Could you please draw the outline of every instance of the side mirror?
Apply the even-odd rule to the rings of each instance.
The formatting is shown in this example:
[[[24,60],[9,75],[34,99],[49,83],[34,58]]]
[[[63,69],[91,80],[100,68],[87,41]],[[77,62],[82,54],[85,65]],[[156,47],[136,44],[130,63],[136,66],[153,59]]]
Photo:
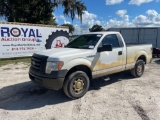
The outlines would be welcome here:
[[[112,44],[108,45],[103,45],[102,47],[98,47],[97,52],[110,51],[112,51]]]

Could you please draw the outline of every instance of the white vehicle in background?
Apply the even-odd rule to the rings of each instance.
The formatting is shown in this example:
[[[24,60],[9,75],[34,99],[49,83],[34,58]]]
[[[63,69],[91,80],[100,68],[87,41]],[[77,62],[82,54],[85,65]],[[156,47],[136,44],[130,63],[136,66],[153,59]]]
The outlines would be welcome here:
[[[144,45],[130,45],[126,46],[122,36],[119,32],[95,32],[91,33],[82,35],[72,41],[67,45],[63,48],[55,48],[34,54],[33,53],[29,75],[31,80],[36,83],[46,88],[51,89],[58,90],[62,88],[67,96],[73,99],[81,98],[88,90],[90,85],[90,80],[100,77],[107,76],[107,75],[127,70],[131,70],[131,74],[135,77],[141,77],[143,74],[145,68],[145,64],[149,63],[152,57],[152,44]]]

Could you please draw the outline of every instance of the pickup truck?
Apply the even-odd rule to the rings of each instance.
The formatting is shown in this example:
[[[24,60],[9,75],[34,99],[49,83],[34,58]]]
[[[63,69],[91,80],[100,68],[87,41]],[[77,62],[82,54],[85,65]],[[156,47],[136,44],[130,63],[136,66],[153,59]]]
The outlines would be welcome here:
[[[89,88],[90,84],[90,80],[101,77],[107,76],[107,75],[127,70],[130,70],[132,75],[135,77],[140,77],[144,74],[145,64],[149,63],[152,57],[152,44],[140,45],[130,45],[126,46],[125,42],[122,36],[119,32],[95,32],[87,34],[81,35],[73,40],[63,48],[56,48],[45,50],[41,52],[33,54],[31,62],[31,66],[29,72],[29,76],[32,81],[36,83],[45,88],[50,89],[58,90],[63,88],[64,92],[69,98],[73,99],[77,99],[85,95]]]

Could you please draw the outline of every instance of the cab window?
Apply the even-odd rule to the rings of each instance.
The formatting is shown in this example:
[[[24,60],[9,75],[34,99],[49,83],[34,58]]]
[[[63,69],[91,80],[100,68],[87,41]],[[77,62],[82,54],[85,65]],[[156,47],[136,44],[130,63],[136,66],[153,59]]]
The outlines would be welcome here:
[[[106,45],[104,44],[108,45],[112,44],[113,48],[117,48],[121,46],[120,45],[116,34],[111,34],[106,36],[105,36],[102,41],[102,45]]]

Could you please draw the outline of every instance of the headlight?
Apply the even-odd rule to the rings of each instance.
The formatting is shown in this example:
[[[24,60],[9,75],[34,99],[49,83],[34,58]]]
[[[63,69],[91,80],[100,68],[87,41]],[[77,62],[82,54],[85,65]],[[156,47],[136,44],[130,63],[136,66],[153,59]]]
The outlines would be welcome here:
[[[49,74],[53,71],[56,70],[60,70],[62,68],[63,64],[63,63],[64,62],[60,61],[55,62],[57,61],[53,62],[47,62],[46,66],[45,73]]]

